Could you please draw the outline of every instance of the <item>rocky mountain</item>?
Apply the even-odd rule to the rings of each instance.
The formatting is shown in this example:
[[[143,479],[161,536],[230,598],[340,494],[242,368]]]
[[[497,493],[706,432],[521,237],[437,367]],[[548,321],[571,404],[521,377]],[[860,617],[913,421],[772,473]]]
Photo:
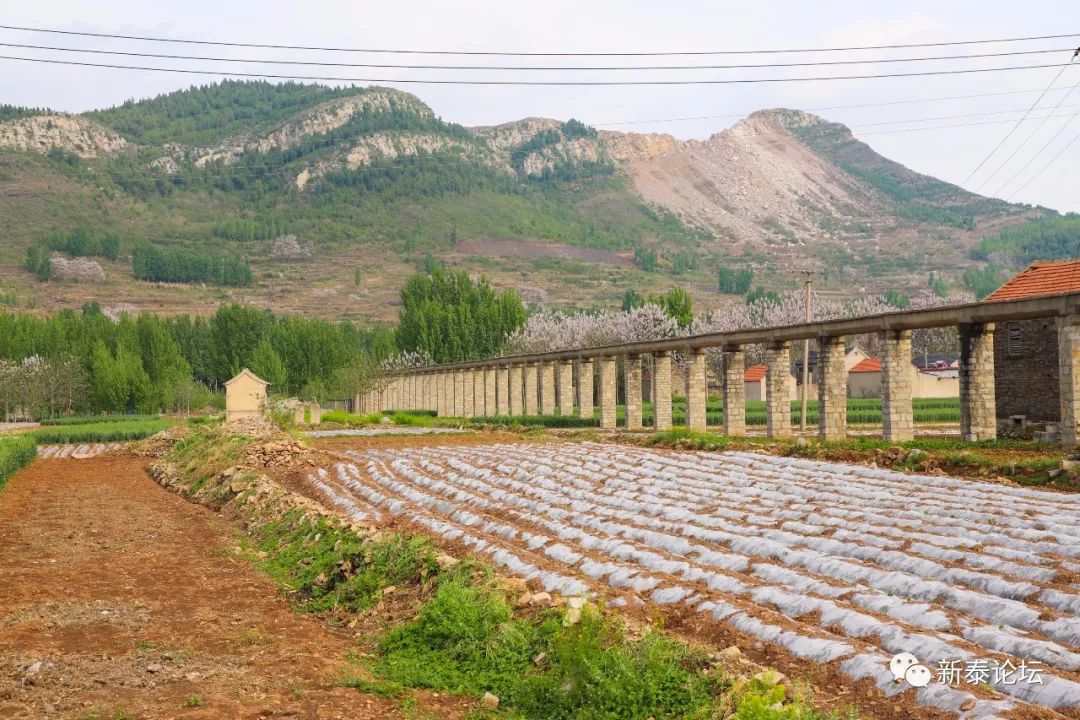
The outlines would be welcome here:
[[[704,140],[680,140],[667,135],[597,131],[577,121],[530,118],[490,127],[467,128],[444,121],[414,95],[385,88],[328,88],[310,85],[225,82],[75,116],[10,108],[0,110],[0,228],[8,239],[0,253],[10,292],[46,307],[69,305],[104,294],[167,311],[196,310],[231,297],[287,310],[380,319],[391,317],[399,281],[425,263],[443,261],[481,271],[537,301],[578,306],[616,303],[628,288],[644,293],[676,284],[687,286],[700,303],[721,304],[715,281],[717,267],[751,268],[757,282],[773,288],[794,282],[791,269],[817,268],[824,283],[849,292],[924,289],[931,270],[949,278],[972,266],[971,249],[983,237],[1047,212],[981,197],[905,168],[879,155],[840,125],[798,110],[762,110]],[[92,287],[41,283],[21,269],[27,248],[72,231],[119,234],[124,249],[140,244],[249,258],[256,278],[252,286],[234,289],[135,282],[125,253],[106,266],[106,282]],[[292,234],[313,248],[310,259],[289,263],[271,251],[277,238]]]

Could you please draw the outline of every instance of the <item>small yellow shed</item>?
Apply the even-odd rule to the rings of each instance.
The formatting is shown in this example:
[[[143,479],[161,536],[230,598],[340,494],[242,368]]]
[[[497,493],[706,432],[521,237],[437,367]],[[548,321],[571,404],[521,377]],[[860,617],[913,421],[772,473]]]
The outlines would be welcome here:
[[[226,423],[232,423],[245,418],[262,417],[266,414],[266,400],[267,388],[270,383],[258,377],[245,367],[241,372],[225,383],[226,393]]]

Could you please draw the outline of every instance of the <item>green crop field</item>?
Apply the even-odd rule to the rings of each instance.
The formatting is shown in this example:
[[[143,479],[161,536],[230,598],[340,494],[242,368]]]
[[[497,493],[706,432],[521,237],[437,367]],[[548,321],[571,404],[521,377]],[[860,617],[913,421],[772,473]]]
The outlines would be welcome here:
[[[2,489],[7,480],[19,470],[30,463],[36,456],[37,452],[34,438],[23,435],[4,438],[0,438],[0,489]]]
[[[472,422],[476,424],[529,425],[564,428],[575,427],[595,427],[599,425],[599,409],[594,409],[594,418],[551,416],[483,417],[473,418]],[[912,400],[915,423],[954,423],[960,420],[959,398],[928,398]],[[848,423],[853,424],[880,424],[882,420],[880,398],[853,398],[848,400]],[[765,426],[765,401],[747,401],[746,424],[752,426]],[[718,425],[723,423],[723,404],[715,398],[710,398],[707,407],[707,424]],[[675,425],[686,425],[686,405],[684,399],[678,398],[673,402],[672,419]],[[811,399],[808,403],[807,424],[816,424],[818,419],[818,402]],[[651,425],[653,421],[653,404],[647,402],[643,404],[643,424]],[[798,423],[800,416],[800,401],[792,401],[791,406],[792,423]],[[617,408],[617,419],[621,425],[625,418],[625,406],[620,404]]]
[[[169,421],[157,417],[157,419],[140,419],[129,422],[93,422],[84,424],[52,426],[30,431],[26,434],[39,444],[58,444],[100,442],[118,442],[142,439],[161,431],[170,425]]]

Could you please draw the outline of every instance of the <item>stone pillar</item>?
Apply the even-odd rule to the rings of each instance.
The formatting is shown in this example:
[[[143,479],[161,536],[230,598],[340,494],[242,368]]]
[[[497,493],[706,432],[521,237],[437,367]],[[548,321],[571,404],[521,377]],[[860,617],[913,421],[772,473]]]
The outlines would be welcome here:
[[[437,398],[435,376],[433,373],[427,373],[425,377],[425,395],[427,399],[427,409],[432,410],[437,410]]]
[[[616,377],[617,367],[616,358],[612,356],[606,356],[598,359],[599,370],[600,402],[600,428],[605,429],[616,429],[617,388],[617,381]]]
[[[818,382],[818,420],[820,440],[842,440],[847,438],[847,373],[845,365],[845,343],[843,337],[823,337],[819,339]]]
[[[792,437],[791,422],[791,401],[789,388],[790,366],[790,342],[778,342],[768,346],[766,350],[766,401],[767,437],[777,439]]]
[[[970,441],[996,439],[997,433],[993,343],[994,323],[979,324],[964,324],[959,327],[960,350],[960,364],[959,373],[961,416],[961,438]]]
[[[539,405],[538,394],[538,363],[527,363],[523,369],[524,397],[524,414],[530,416],[534,416],[538,414]]]
[[[706,351],[702,348],[696,348],[688,351],[687,356],[686,392],[687,404],[687,427],[694,431],[705,431],[707,424],[707,399],[708,395],[706,367]]]
[[[473,370],[473,406],[472,417],[482,416],[486,414],[485,406],[486,368],[477,368]]]
[[[594,359],[580,359],[578,366],[578,409],[579,417],[591,419],[594,415]]]
[[[642,369],[641,357],[635,354],[627,355],[624,361],[625,420],[625,425],[628,430],[637,430],[642,428]]]
[[[653,392],[653,407],[654,411],[653,426],[656,431],[662,431],[669,430],[672,426],[672,405],[671,392],[672,370],[672,356],[670,352],[665,351],[654,354]]]
[[[489,416],[495,416],[499,414],[499,409],[497,391],[497,368],[493,366],[484,368],[484,415]]]
[[[453,371],[453,415],[460,418],[464,413],[464,371],[460,369]]]
[[[558,404],[557,410],[559,415],[564,416],[571,416],[573,413],[574,399],[573,392],[573,362],[569,360],[563,360],[558,363],[557,375],[556,376]]]
[[[462,417],[469,418],[474,415],[474,396],[475,392],[474,383],[474,377],[475,371],[472,369],[466,369],[462,371],[463,375]]]
[[[455,407],[454,393],[455,389],[454,375],[453,371],[443,371],[443,402],[446,416],[450,416],[454,415]]]
[[[1080,317],[1074,315],[1057,319],[1059,376],[1060,428],[1061,441],[1063,445],[1071,447],[1080,443]]]
[[[510,366],[509,377],[509,413],[513,416],[518,416],[522,415],[523,409],[523,367],[519,364],[515,364]]]
[[[883,429],[883,437],[886,441],[899,442],[911,440],[914,436],[914,429],[912,399],[912,391],[911,330],[888,330],[883,333],[883,345],[881,398]]]
[[[731,350],[726,350],[723,354],[723,380],[724,434],[735,437],[744,437],[746,433],[745,412],[746,395],[745,388],[745,350],[741,346]]]
[[[499,365],[495,367],[496,380],[497,414],[503,416],[510,414],[509,395],[509,367],[504,365]]]
[[[554,415],[556,406],[555,387],[555,363],[552,361],[546,361],[540,364],[540,412],[544,415]]]
[[[433,388],[435,396],[435,408],[438,416],[446,416],[445,400],[444,375],[442,372],[435,372],[433,378]]]

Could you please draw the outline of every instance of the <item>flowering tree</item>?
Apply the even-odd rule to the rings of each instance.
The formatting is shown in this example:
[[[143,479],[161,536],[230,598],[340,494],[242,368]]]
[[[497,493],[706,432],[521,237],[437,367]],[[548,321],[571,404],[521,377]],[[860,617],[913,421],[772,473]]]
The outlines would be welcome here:
[[[805,322],[805,301],[803,292],[793,292],[776,300],[768,297],[749,303],[734,303],[695,316],[688,327],[682,328],[657,305],[649,304],[620,311],[613,310],[575,314],[546,310],[531,315],[523,326],[508,338],[507,354],[526,354],[654,340],[690,335],[730,332],[745,329],[791,325]],[[846,301],[815,294],[811,297],[812,321],[822,321],[881,314],[901,310],[880,295],[868,295]],[[916,358],[932,353],[956,353],[957,343],[955,327],[919,330],[913,332],[913,353]],[[970,293],[960,293],[944,298],[928,291],[910,299],[910,309],[925,309],[971,302],[975,299]],[[851,344],[874,356],[880,356],[882,350],[880,334],[872,333],[852,337]],[[721,372],[721,350],[711,347],[707,352],[707,361],[714,374]],[[764,349],[760,344],[746,347],[748,364],[763,362]],[[685,368],[685,359],[676,352],[676,363]]]

